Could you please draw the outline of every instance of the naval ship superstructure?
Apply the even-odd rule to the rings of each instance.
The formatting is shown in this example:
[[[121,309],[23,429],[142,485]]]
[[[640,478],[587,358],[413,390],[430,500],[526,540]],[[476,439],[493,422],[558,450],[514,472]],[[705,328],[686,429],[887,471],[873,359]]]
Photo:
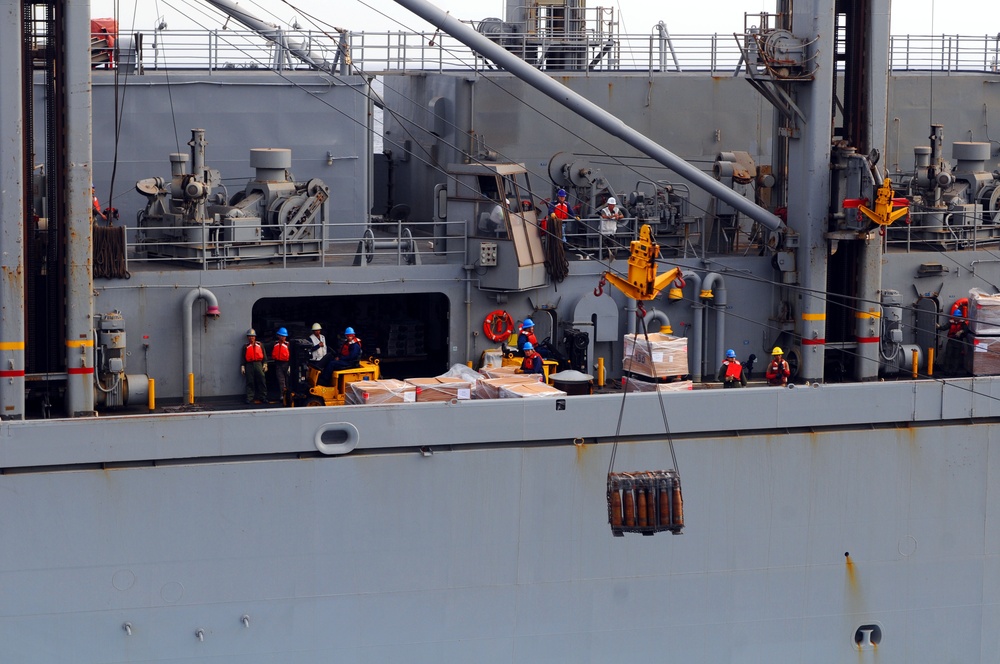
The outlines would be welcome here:
[[[611,14],[572,1],[508,7],[508,16],[466,26],[415,0],[404,2],[442,31],[420,39],[425,57],[366,68],[364,41],[339,32],[328,49],[249,23],[269,40],[272,60],[247,67],[243,42],[206,67],[171,67],[151,35],[117,35],[92,28],[88,2],[6,2],[0,27],[0,164],[0,488],[4,542],[0,553],[0,648],[4,661],[351,661],[604,662],[641,657],[688,662],[994,661],[1000,654],[1000,529],[994,524],[1000,380],[988,375],[943,378],[928,356],[943,349],[947,309],[974,289],[997,291],[997,150],[987,131],[998,97],[994,38],[974,40],[978,70],[899,71],[887,0],[776,2],[775,13],[750,17],[726,64],[684,62],[683,39],[655,30],[646,59],[628,60]],[[300,408],[244,403],[239,354],[249,326],[269,343],[280,326],[300,340],[320,321],[330,339],[352,325],[387,377],[435,376],[497,347],[483,319],[498,311],[537,321],[540,334],[588,374],[607,367],[606,388],[580,396]],[[684,481],[685,526],[681,535],[612,535],[606,489],[613,470],[675,470]],[[657,323],[688,339],[690,391],[640,393],[621,390],[623,337]],[[663,270],[681,268],[675,293],[639,303],[600,281],[626,269],[628,248],[643,226],[652,228]],[[720,390],[714,379],[727,347],[761,359],[747,389]],[[560,187],[573,207],[563,254],[537,228]],[[784,346],[796,372],[789,387],[767,387],[758,378],[773,346]],[[613,194],[629,212],[612,239],[597,233],[596,209]],[[385,124],[379,154],[370,128],[379,111]],[[459,41],[479,54],[451,65]]]

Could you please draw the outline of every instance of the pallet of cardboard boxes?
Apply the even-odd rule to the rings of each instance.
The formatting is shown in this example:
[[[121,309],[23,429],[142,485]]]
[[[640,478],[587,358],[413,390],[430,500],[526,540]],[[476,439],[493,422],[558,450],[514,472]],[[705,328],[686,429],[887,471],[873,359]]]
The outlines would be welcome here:
[[[978,289],[971,289],[969,296],[969,329],[972,337],[970,341],[971,352],[966,353],[966,368],[973,376],[990,375],[1000,375],[1000,294],[988,294]]]
[[[651,333],[647,335],[637,334],[625,334],[624,341],[623,369],[631,374],[654,378],[661,378],[688,374],[687,338],[660,333]]]

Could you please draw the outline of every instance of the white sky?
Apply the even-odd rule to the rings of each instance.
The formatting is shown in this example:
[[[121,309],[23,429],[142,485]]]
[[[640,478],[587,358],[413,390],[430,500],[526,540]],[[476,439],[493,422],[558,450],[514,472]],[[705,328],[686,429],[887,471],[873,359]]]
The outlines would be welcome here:
[[[743,32],[744,12],[774,11],[774,0],[714,0],[698,2],[690,0],[591,0],[589,6],[614,6],[624,33],[647,34],[658,21],[663,20],[672,35]],[[427,24],[390,0],[239,0],[239,5],[267,22],[288,26],[296,16],[304,29],[311,26],[306,13],[333,25],[354,31],[379,32],[403,30],[433,31]],[[942,0],[893,0],[892,33],[897,34],[928,34],[997,35],[1000,31],[1000,2],[990,0],[963,5],[960,11],[955,3]],[[120,27],[124,30],[138,29],[148,31],[155,26],[157,17],[163,17],[169,30],[187,30],[205,27],[216,28],[222,24],[217,11],[199,0],[92,0],[92,17],[114,16],[117,6]],[[505,1],[470,2],[466,0],[437,0],[434,4],[462,20],[478,20],[489,17],[503,17]]]

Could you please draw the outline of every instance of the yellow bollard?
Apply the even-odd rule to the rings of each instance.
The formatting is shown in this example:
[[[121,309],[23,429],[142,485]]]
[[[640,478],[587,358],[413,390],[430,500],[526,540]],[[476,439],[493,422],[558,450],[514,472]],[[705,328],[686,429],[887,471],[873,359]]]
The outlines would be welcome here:
[[[917,349],[912,350],[912,376],[915,380],[918,376],[918,361],[919,353]]]
[[[188,376],[188,404],[194,404],[194,374],[190,373]]]
[[[604,387],[605,383],[605,375],[604,358],[599,356],[598,361],[597,370],[597,374],[598,387]]]
[[[927,361],[927,370],[926,372],[929,377],[933,376],[934,353],[935,349],[931,346],[927,351],[928,358]]]
[[[148,384],[148,408],[150,411],[155,410],[155,383],[154,379],[149,379]]]

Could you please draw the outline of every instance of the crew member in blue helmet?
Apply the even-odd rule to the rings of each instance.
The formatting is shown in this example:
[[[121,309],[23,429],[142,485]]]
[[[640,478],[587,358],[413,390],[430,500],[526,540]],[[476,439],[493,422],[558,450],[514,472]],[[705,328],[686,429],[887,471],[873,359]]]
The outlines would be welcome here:
[[[723,363],[717,375],[717,380],[723,383],[725,388],[729,388],[746,387],[747,381],[741,364],[736,358],[735,350],[730,349],[726,351],[726,359]]]
[[[968,322],[962,315],[961,309],[957,307],[951,312],[950,320],[940,328],[948,330],[944,361],[944,376],[956,376],[961,375],[965,372],[966,356],[969,345],[970,332]]]
[[[533,346],[537,348],[538,342],[534,332],[534,324],[531,318],[526,318],[523,322],[517,340],[517,347],[519,352],[523,353],[525,344],[530,342]]]
[[[566,222],[572,215],[571,209],[567,202],[567,193],[565,189],[559,189],[556,196],[556,200],[549,203],[548,215],[542,219],[540,225],[540,231],[544,240],[550,233],[560,238],[565,245],[566,241],[566,232],[565,228]]]
[[[327,363],[323,369],[319,378],[318,383],[323,386],[332,386],[332,376],[335,371],[353,368],[359,366],[362,350],[361,342],[355,334],[353,327],[347,327],[344,332],[344,341],[338,353],[331,359]]]
[[[276,333],[277,339],[272,347],[271,351],[272,361],[275,367],[275,374],[279,392],[279,398],[284,404],[284,398],[286,393],[289,370],[290,354],[290,349],[287,340],[288,332],[285,327],[280,327]]]
[[[518,349],[523,355],[525,344],[531,343],[536,353],[542,356],[543,359],[560,359],[556,357],[553,357],[554,353],[552,348],[547,342],[540,345],[534,332],[534,324],[531,318],[526,318],[521,325],[521,329],[518,335],[517,344]]]
[[[523,349],[524,355],[524,359],[520,368],[515,370],[515,373],[544,374],[544,367],[543,358],[534,350],[534,346],[531,342],[526,342]]]

